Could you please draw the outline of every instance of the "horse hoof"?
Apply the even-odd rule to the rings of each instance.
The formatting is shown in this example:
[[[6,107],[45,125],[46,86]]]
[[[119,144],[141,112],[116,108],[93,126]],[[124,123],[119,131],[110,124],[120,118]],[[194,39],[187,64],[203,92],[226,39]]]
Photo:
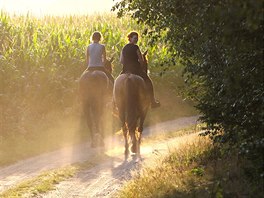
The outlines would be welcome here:
[[[141,158],[140,157],[136,157],[135,162],[136,163],[140,163],[141,162]]]
[[[131,151],[132,153],[136,153],[136,145],[132,145],[131,147]]]

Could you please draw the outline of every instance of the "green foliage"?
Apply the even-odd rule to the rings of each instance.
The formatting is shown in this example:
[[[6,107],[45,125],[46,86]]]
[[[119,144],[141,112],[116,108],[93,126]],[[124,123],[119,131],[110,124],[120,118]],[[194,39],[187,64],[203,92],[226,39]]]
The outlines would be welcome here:
[[[0,42],[0,63],[0,72],[1,87],[0,91],[1,113],[1,135],[6,134],[10,135],[18,131],[27,133],[29,129],[28,123],[40,121],[46,117],[48,112],[55,111],[61,111],[63,116],[65,111],[71,112],[70,110],[76,102],[78,85],[77,81],[80,75],[85,68],[85,49],[88,44],[91,33],[96,30],[100,30],[105,36],[105,41],[113,39],[111,45],[107,46],[109,56],[111,47],[117,45],[122,35],[121,31],[116,33],[113,30],[117,24],[106,24],[101,16],[79,18],[75,17],[61,18],[54,17],[36,18],[28,16],[15,16],[11,17],[1,11],[0,20],[1,31]],[[108,16],[109,20],[114,16]]]
[[[203,167],[197,167],[193,168],[190,172],[194,175],[199,176],[203,176],[204,175],[204,171]]]
[[[171,94],[177,92],[177,86],[184,83],[181,75],[182,69],[177,66],[169,73],[164,73],[166,68],[160,66],[160,61],[165,60],[170,53],[163,40],[153,47],[148,44],[151,39],[142,35],[147,26],[143,24],[139,25],[128,17],[118,18],[113,14],[102,15],[58,17],[48,16],[40,18],[36,18],[29,15],[25,16],[11,16],[1,11],[0,16],[0,160],[0,166],[10,164],[22,159],[53,150],[68,145],[76,144],[82,141],[89,141],[90,134],[85,121],[81,116],[82,111],[79,103],[78,92],[78,78],[86,68],[85,57],[86,46],[90,43],[90,37],[93,31],[97,30],[103,33],[103,42],[106,46],[108,58],[114,56],[114,70],[113,75],[117,76],[121,70],[119,59],[121,49],[127,42],[126,36],[128,32],[134,30],[139,32],[140,36],[139,44],[142,51],[148,50],[150,74],[155,84],[155,93],[162,103],[162,107],[151,112],[151,116],[146,118],[146,125],[175,118],[197,114],[192,105],[189,101],[183,101],[181,97]],[[119,128],[119,120],[112,118],[110,107],[105,119],[107,128],[111,130],[105,130],[106,135],[112,135],[112,131]]]
[[[1,114],[0,121],[0,126],[1,130],[0,137],[15,136],[17,133],[26,134],[41,130],[38,126],[46,124],[46,129],[55,122],[57,117],[64,117],[77,112],[78,110],[78,79],[82,72],[86,69],[85,56],[86,47],[90,42],[90,37],[93,31],[97,30],[102,32],[104,38],[102,43],[106,44],[107,56],[115,58],[114,67],[114,76],[117,76],[121,70],[121,66],[119,63],[119,57],[121,49],[127,42],[126,35],[130,30],[135,30],[141,33],[144,29],[144,25],[138,25],[135,21],[128,18],[117,19],[114,14],[104,15],[82,16],[56,17],[48,16],[41,18],[36,18],[29,15],[25,16],[10,16],[2,11],[0,14],[0,110]],[[158,66],[157,57],[164,59],[167,53],[167,50],[162,43],[154,47],[148,47],[146,38],[140,38],[140,44],[142,47],[142,51],[148,49],[150,65],[154,66]],[[56,118],[48,120],[49,114],[55,114]]]
[[[179,57],[182,62],[185,66],[185,76],[188,86],[189,96],[198,102],[197,107],[200,111],[202,115],[201,120],[207,123],[207,131],[205,134],[211,136],[215,142],[227,143],[231,147],[239,148],[241,154],[254,161],[256,167],[262,172],[264,144],[264,91],[263,50],[263,7],[264,1],[246,0],[215,1],[209,0],[198,1],[194,0],[183,1],[177,0],[170,1],[160,0],[134,0],[136,1],[123,0],[115,5],[114,10],[118,9],[118,15],[122,16],[127,13],[136,18],[138,22],[147,24],[150,27],[147,32],[149,36],[153,37],[153,41],[157,41],[162,34],[166,33],[166,40],[169,46],[174,53],[175,57]],[[263,178],[263,172],[257,175]]]

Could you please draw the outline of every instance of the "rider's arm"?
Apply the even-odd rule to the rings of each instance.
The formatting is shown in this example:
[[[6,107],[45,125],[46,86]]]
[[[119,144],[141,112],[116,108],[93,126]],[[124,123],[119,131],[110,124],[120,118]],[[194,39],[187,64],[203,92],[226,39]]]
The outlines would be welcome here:
[[[144,67],[144,63],[141,51],[139,50],[141,49],[137,49],[136,53],[137,51],[138,60],[142,67]]]
[[[124,63],[124,59],[122,51],[121,52],[120,57],[120,61],[123,65]]]
[[[87,47],[86,56],[86,61],[88,67],[89,65],[89,46]]]
[[[105,65],[106,61],[106,50],[104,44],[103,47],[103,51],[102,55],[103,61],[103,65]]]

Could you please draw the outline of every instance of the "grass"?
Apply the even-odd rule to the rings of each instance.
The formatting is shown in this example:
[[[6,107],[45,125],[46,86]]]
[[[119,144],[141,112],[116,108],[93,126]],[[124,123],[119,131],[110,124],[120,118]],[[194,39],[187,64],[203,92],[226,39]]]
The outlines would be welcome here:
[[[194,107],[194,102],[187,100],[183,98],[181,92],[184,85],[184,80],[181,75],[182,71],[182,67],[172,66],[167,66],[171,71],[166,73],[161,74],[164,68],[162,67],[155,67],[151,69],[150,76],[153,82],[154,86],[155,97],[160,101],[161,105],[158,109],[152,109],[148,112],[145,124],[148,125],[154,124],[160,122],[178,118],[188,116],[198,115],[199,113]]]
[[[147,27],[138,24],[133,20],[128,17],[118,19],[115,14],[84,16],[55,17],[49,16],[41,18],[36,18],[30,15],[24,16],[10,16],[1,10],[0,14],[1,34],[0,59],[0,129],[1,127],[0,136],[3,138],[20,133],[34,133],[35,125],[50,122],[47,117],[52,111],[61,113],[63,117],[68,114],[72,114],[76,110],[78,80],[82,72],[86,69],[85,56],[86,48],[90,42],[89,40],[93,31],[100,31],[103,35],[104,39],[102,42],[106,44],[107,56],[115,58],[114,65],[115,66],[113,75],[116,76],[121,72],[121,65],[118,60],[122,47],[127,43],[126,34],[132,30],[137,30],[140,34]],[[139,44],[144,49],[149,49],[149,56],[151,68],[158,66],[155,62],[156,56],[160,57],[167,57],[169,53],[162,43],[155,47],[147,46],[148,38],[142,38]],[[159,47],[165,48],[161,54]]]
[[[196,133],[198,133],[198,132],[203,125],[204,124],[198,124],[196,125],[187,127],[183,129],[175,131],[166,131],[166,133],[156,134],[146,138],[143,138],[142,141],[143,144],[153,144],[154,142],[158,142],[172,138],[180,137]]]
[[[38,155],[47,152],[62,148],[63,147],[73,145],[89,139],[89,134],[79,130],[79,122],[78,117],[74,118],[66,118],[57,121],[57,124],[54,124],[51,128],[39,130],[36,129],[35,133],[27,134],[22,134],[20,133],[15,136],[11,136],[1,141],[0,142],[0,166],[8,165],[16,162],[19,160]]]
[[[211,141],[204,137],[200,137],[198,139],[187,142],[178,147],[167,156],[157,161],[155,166],[143,168],[140,172],[134,172],[132,180],[128,181],[115,197],[124,198],[173,198],[185,198],[192,197],[205,198],[214,197],[218,198],[227,197],[263,197],[263,181],[253,181],[245,176],[243,164],[237,157],[237,153],[232,153],[232,155],[221,155],[218,148],[213,146]]]

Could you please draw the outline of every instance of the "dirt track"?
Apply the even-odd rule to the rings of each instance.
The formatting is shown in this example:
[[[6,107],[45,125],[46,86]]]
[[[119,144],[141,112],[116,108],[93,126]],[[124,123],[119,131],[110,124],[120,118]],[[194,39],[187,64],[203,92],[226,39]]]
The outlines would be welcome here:
[[[108,150],[104,153],[107,155],[107,159],[102,163],[88,169],[80,171],[77,175],[57,185],[55,190],[43,195],[38,196],[40,197],[61,198],[78,197],[82,198],[83,197],[111,197],[124,184],[122,183],[131,177],[131,171],[139,171],[142,164],[147,165],[151,164],[161,157],[161,155],[166,153],[172,148],[177,146],[181,141],[185,141],[186,137],[175,138],[150,145],[142,145],[141,153],[143,160],[137,164],[131,156],[127,161],[124,161],[123,150],[123,144],[118,137],[109,141]],[[64,166],[78,162],[83,162],[88,160],[92,157],[97,155],[100,149],[91,149],[87,143],[73,147],[65,148],[55,152],[49,153],[22,161],[16,164],[0,169],[0,193],[14,186],[20,182],[38,175],[43,171]],[[187,117],[161,123],[144,129],[144,137],[151,135],[164,132],[182,129],[188,126],[196,124],[197,116]],[[112,145],[115,145],[114,149]]]

